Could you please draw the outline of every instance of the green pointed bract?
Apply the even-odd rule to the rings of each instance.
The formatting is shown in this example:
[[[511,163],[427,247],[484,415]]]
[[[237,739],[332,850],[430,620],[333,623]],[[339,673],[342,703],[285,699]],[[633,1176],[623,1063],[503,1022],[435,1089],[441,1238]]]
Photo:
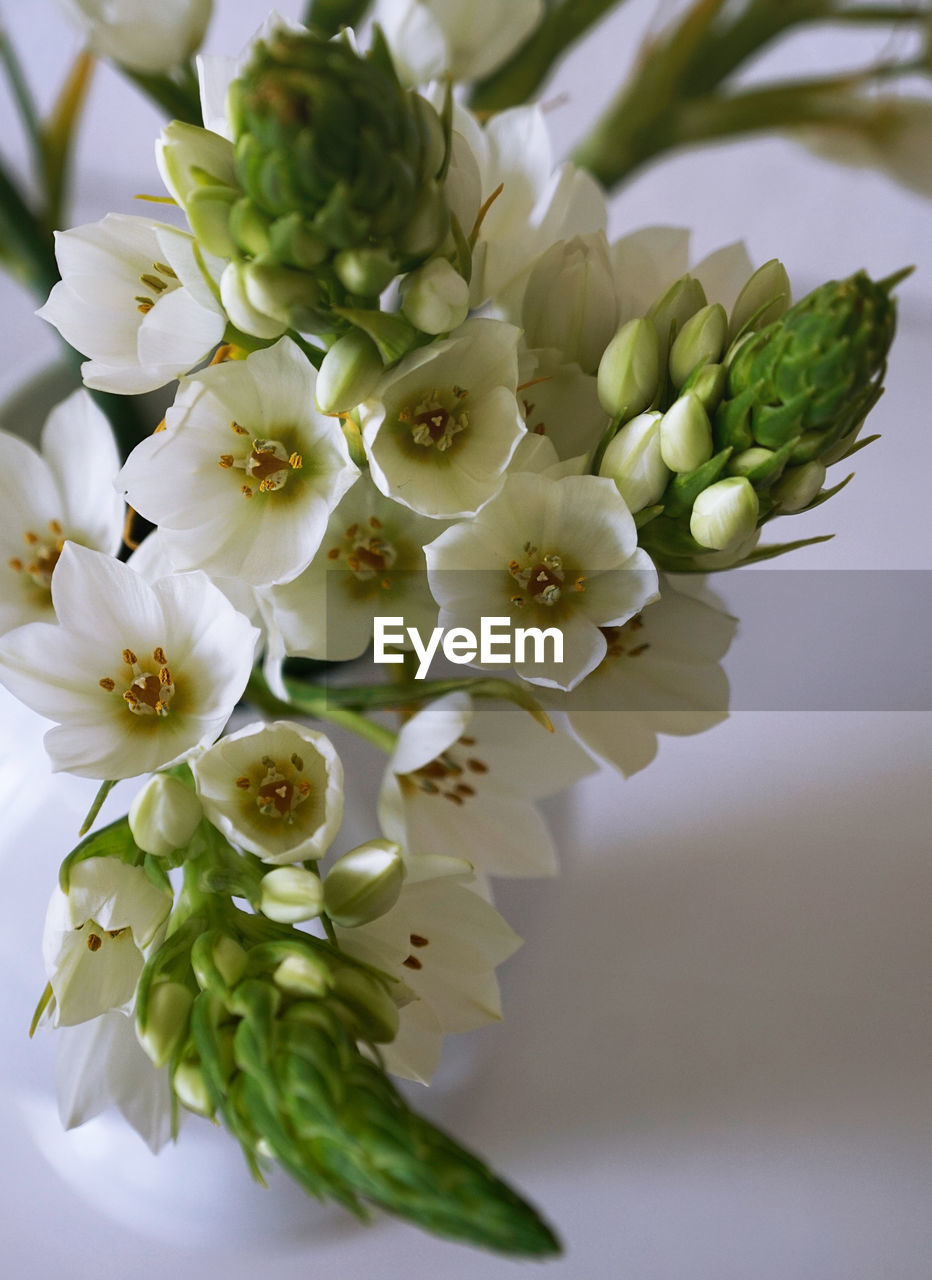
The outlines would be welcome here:
[[[446,153],[442,124],[433,108],[402,87],[376,35],[372,51],[363,58],[345,37],[329,41],[311,32],[280,29],[258,44],[251,62],[231,87],[229,96],[237,176],[246,198],[238,204],[230,228],[244,254],[271,251],[286,265],[313,271],[342,252],[360,251],[402,271],[416,265],[407,249],[409,228],[422,209],[425,191],[435,190],[440,206],[446,208],[438,178]],[[345,302],[350,288],[331,275],[335,304]],[[374,275],[370,296],[377,296],[385,284],[383,271]],[[447,214],[437,222],[437,238],[444,238],[450,226]],[[437,247],[433,243],[418,248],[418,261]]]
[[[847,279],[824,284],[759,331],[737,337],[722,359],[728,378],[711,419],[716,455],[696,471],[675,476],[659,500],[662,513],[641,527],[640,542],[660,567],[670,572],[714,569],[716,557],[700,547],[690,533],[691,510],[699,494],[726,474],[745,477],[752,486],[759,502],[758,527],[777,515],[814,508],[835,490],[823,490],[809,498],[808,489],[797,482],[788,500],[780,501],[790,486],[779,487],[782,476],[818,475],[818,469],[848,454],[865,417],[881,394],[885,362],[895,330],[896,308],[891,292],[901,275],[876,283],[862,271]],[[794,542],[776,549],[740,552],[741,562],[751,562],[801,545]],[[736,563],[731,556],[722,558],[722,568]]]

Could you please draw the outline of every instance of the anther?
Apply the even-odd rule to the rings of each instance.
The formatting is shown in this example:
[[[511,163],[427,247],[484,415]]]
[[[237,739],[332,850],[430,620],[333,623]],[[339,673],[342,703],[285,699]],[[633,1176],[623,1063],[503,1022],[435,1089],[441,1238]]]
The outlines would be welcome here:
[[[331,560],[336,560],[340,558],[341,554],[341,549],[338,547],[332,547],[327,553],[327,558]]]
[[[153,660],[160,665],[165,665],[167,662],[167,658],[164,650],[160,645],[153,650]]]
[[[418,949],[428,945],[429,940],[421,935],[414,933],[412,933],[409,938],[410,944]]]
[[[238,777],[235,782],[236,787],[242,790],[249,790],[250,786],[250,779],[246,776]]]
[[[160,274],[168,277],[172,279],[177,279],[176,273],[171,266],[162,262],[155,262],[153,265],[154,270]]]
[[[234,465],[234,459],[232,455],[227,454],[223,454],[219,456],[218,462],[220,466],[225,469],[231,469]]]
[[[136,665],[138,660],[136,654],[130,649],[127,648],[122,651],[122,659],[125,664],[131,666]]]
[[[235,421],[231,421],[230,427],[237,435],[247,435],[248,433],[247,429],[243,427]]]
[[[300,773],[304,768],[304,763],[302,758],[297,753],[293,753],[290,758],[293,765]]]
[[[144,273],[139,278],[146,286],[152,289],[157,293],[161,293],[168,287],[165,282],[156,275],[149,273]]]
[[[402,962],[405,967],[414,970],[420,970],[423,966],[421,961],[417,957],[410,955]]]
[[[107,677],[99,679],[99,686],[103,689],[109,692],[113,691],[115,687],[115,682],[112,678]]]
[[[88,935],[87,942],[87,947],[89,951],[94,952],[98,951],[102,945],[102,940],[99,935],[92,933]]]

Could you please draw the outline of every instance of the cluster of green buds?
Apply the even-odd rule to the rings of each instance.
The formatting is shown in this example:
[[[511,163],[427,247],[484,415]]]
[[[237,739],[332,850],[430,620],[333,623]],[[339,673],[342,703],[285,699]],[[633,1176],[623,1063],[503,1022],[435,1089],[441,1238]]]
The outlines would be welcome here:
[[[258,916],[239,912],[226,901],[222,927],[208,927],[209,912],[196,911],[175,930],[148,963],[138,988],[137,1019],[140,1040],[156,1063],[170,1068],[175,1096],[192,1112],[219,1119],[239,1141],[256,1178],[264,1160],[275,1159],[313,1196],[335,1200],[362,1218],[373,1204],[439,1234],[508,1253],[533,1256],[553,1253],[557,1243],[536,1212],[469,1151],[411,1110],[378,1064],[376,1046],[393,1040],[399,1021],[392,979],[342,953],[326,941]],[[344,870],[344,883],[334,886],[333,896],[348,902],[352,868]]]
[[[357,53],[347,33],[330,41],[313,32],[280,27],[256,44],[252,58],[230,87],[228,103],[233,139],[232,151],[214,135],[211,149],[203,131],[175,123],[167,132],[163,152],[195,235],[206,250],[231,262],[220,285],[224,304],[235,326],[263,339],[279,336],[287,327],[331,337],[350,328],[345,312],[378,310],[378,297],[394,278],[423,264],[450,233],[450,216],[443,187],[449,136],[437,112],[422,96],[401,86],[389,52],[377,29],[367,55]]]
[[[825,284],[791,307],[786,269],[774,259],[748,279],[729,316],[719,303],[708,303],[700,282],[688,275],[678,281],[641,317],[625,324],[604,352],[597,377],[601,404],[614,420],[594,463],[600,474],[613,478],[637,519],[640,543],[660,567],[669,571],[705,570],[763,558],[781,548],[755,549],[759,527],[774,516],[811,509],[842,488],[823,489],[827,466],[846,457],[868,441],[856,442],[863,420],[880,395],[886,357],[895,332],[895,304],[890,293],[903,274],[875,283],[863,271],[845,280]]]

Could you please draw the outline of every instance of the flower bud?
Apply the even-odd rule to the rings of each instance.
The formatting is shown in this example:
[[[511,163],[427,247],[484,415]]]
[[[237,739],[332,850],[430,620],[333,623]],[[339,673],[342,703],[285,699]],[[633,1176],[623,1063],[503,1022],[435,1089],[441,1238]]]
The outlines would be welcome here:
[[[600,468],[600,475],[613,479],[630,511],[635,513],[657,502],[666,488],[670,478],[670,471],[663,460],[661,452],[660,427],[662,416],[659,412],[647,412],[634,418],[623,426],[606,448]]]
[[[783,474],[771,492],[782,513],[797,512],[807,507],[820,492],[826,476],[826,467],[820,460],[813,460],[804,464],[788,468]]]
[[[303,319],[305,313],[313,311],[320,300],[320,290],[314,279],[306,273],[268,261],[258,259],[244,266],[243,277],[247,300],[256,311],[290,326]],[[299,322],[296,327],[305,327]]]
[[[721,358],[728,331],[728,320],[723,307],[717,303],[704,307],[688,320],[674,342],[670,354],[669,366],[671,378],[677,387],[681,387],[697,366],[717,361]]]
[[[323,890],[320,879],[314,872],[299,866],[281,866],[262,876],[260,910],[265,916],[279,923],[291,924],[312,919],[321,913],[323,902]]]
[[[751,330],[756,331],[780,318],[789,307],[791,299],[791,286],[785,267],[778,259],[772,259],[757,270],[748,280],[742,289],[733,307],[729,325],[729,334],[732,341],[746,325],[751,324]]]
[[[332,990],[334,995],[348,1006],[358,1022],[362,1037],[375,1043],[387,1043],[394,1039],[398,1029],[399,1021],[398,1009],[382,984],[361,970],[345,965],[334,974]]]
[[[260,311],[251,303],[247,294],[245,273],[246,265],[240,262],[230,262],[223,271],[220,281],[221,302],[231,323],[242,332],[264,339],[280,338],[289,325]]]
[[[413,258],[426,257],[436,249],[446,237],[450,227],[449,209],[442,189],[436,181],[430,181],[423,186],[412,212],[411,219],[398,237],[397,243],[401,252]]]
[[[469,286],[449,262],[437,257],[406,276],[400,286],[401,312],[421,332],[433,335],[449,332],[465,322],[469,309]]]
[[[202,806],[195,792],[178,779],[169,774],[159,773],[152,776],[135,798],[130,808],[128,819],[131,832],[136,845],[147,854],[164,857],[188,844],[203,816]]]
[[[175,1095],[185,1108],[199,1115],[210,1118],[214,1115],[214,1108],[202,1069],[198,1064],[186,1062],[178,1065],[172,1076],[172,1087]]]
[[[522,319],[527,347],[558,350],[566,362],[575,362],[586,374],[594,374],[604,350],[616,331],[618,318],[618,303],[605,234],[600,232],[554,243],[536,263],[528,279],[522,309]]]
[[[663,346],[669,343],[671,331],[680,332],[688,320],[707,304],[705,292],[699,280],[686,274],[676,281],[651,307],[648,314],[654,321]]]
[[[613,417],[629,417],[641,413],[653,400],[657,392],[661,374],[660,346],[656,327],[650,318],[640,318],[629,321],[621,327],[606,349],[599,364],[597,381],[599,400],[606,413]]]
[[[273,979],[280,988],[290,995],[320,998],[327,994],[332,985],[332,972],[325,960],[304,950],[297,950],[284,958],[274,972]]]
[[[327,913],[334,922],[342,927],[351,928],[365,924],[385,914],[397,901],[405,876],[405,868],[398,844],[387,840],[373,840],[356,848],[337,860],[327,875],[324,884],[324,901]]]
[[[318,407],[325,413],[344,413],[354,408],[371,394],[384,370],[383,362],[374,343],[362,330],[354,329],[337,340],[324,357],[317,377],[316,390]]]
[[[223,258],[230,258],[237,252],[230,226],[232,209],[240,194],[235,188],[223,185],[204,185],[191,192],[185,204],[185,209],[191,229],[197,241],[210,253]]]
[[[774,451],[760,446],[753,446],[731,457],[727,465],[727,469],[730,475],[737,476],[746,476],[755,471],[758,467],[767,462],[774,456]]]
[[[677,400],[663,416],[660,423],[660,444],[662,460],[674,472],[686,472],[693,471],[711,458],[714,450],[711,426],[705,409],[697,394],[690,392]]]
[[[145,1014],[145,1024],[137,1023],[137,1040],[157,1068],[166,1064],[187,1033],[190,1012],[193,1001],[192,993],[186,985],[167,980],[151,988]]]
[[[708,414],[712,414],[717,407],[724,393],[727,381],[727,370],[722,363],[710,363],[700,366],[694,370],[681,389],[681,393],[692,392],[697,396]]]
[[[694,503],[690,519],[690,531],[694,539],[703,546],[715,550],[728,551],[750,536],[755,531],[759,510],[758,498],[749,480],[744,477],[731,477],[716,482],[700,493]]]
[[[378,297],[399,272],[398,259],[388,250],[380,248],[361,247],[341,251],[334,258],[333,267],[340,281],[350,293],[367,297]]]
[[[192,966],[198,983],[202,990],[212,990],[216,993],[219,985],[221,989],[235,986],[243,975],[247,966],[247,953],[233,938],[224,935],[205,937],[204,942],[199,939],[192,950]]]

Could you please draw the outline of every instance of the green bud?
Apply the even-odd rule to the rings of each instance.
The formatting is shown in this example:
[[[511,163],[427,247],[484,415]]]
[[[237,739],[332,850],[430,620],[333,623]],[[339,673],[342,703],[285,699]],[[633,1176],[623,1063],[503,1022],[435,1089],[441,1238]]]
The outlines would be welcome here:
[[[333,266],[339,280],[350,293],[367,297],[378,297],[399,272],[398,259],[386,249],[363,247],[343,250],[334,257]]]
[[[599,364],[597,380],[598,398],[605,412],[614,418],[631,417],[640,413],[655,399],[661,379],[661,365],[660,344],[657,329],[653,321],[647,317],[631,320],[622,326],[608,345]]]
[[[272,254],[283,263],[301,269],[311,270],[322,263],[328,254],[327,246],[319,236],[315,236],[307,227],[305,220],[299,212],[294,212],[278,218],[270,225],[270,249]]]
[[[180,1063],[172,1075],[172,1087],[176,1096],[185,1108],[206,1118],[213,1118],[214,1108],[202,1069],[197,1063]]]
[[[810,504],[819,493],[824,483],[826,475],[826,466],[817,459],[797,466],[786,469],[772,491],[772,496],[783,514],[802,510]]]
[[[137,1039],[156,1067],[164,1067],[187,1034],[190,1012],[194,997],[188,987],[180,983],[169,981],[156,984],[149,993],[145,1025],[137,1025]]]
[[[323,888],[319,877],[314,872],[299,866],[283,866],[274,869],[263,876],[261,883],[260,911],[267,917],[279,923],[293,924],[315,918],[321,913],[323,902]]]
[[[660,427],[662,416],[659,412],[648,412],[639,415],[624,425],[608,445],[602,458],[599,475],[613,479],[631,513],[635,513],[658,502],[670,479],[670,471],[663,460],[661,452]]]
[[[695,393],[689,392],[676,401],[662,417],[659,430],[661,455],[664,463],[674,472],[692,472],[713,456],[713,440],[710,422],[703,404]]]
[[[332,973],[330,967],[323,958],[303,949],[292,952],[280,962],[273,975],[273,979],[277,986],[288,994],[301,997],[323,998],[332,987]]]
[[[230,258],[236,254],[236,245],[230,227],[232,209],[240,194],[236,189],[226,186],[212,185],[197,188],[191,192],[185,207],[191,229],[197,241],[209,252],[219,257]]]
[[[774,457],[774,451],[759,446],[755,446],[740,452],[729,460],[727,471],[734,476],[747,476]]]
[[[690,520],[690,533],[698,544],[715,550],[730,551],[755,531],[759,512],[758,498],[747,477],[730,477],[716,482],[701,492],[694,503]]]
[[[708,414],[713,413],[724,393],[727,381],[727,370],[722,363],[709,363],[696,368],[681,388],[681,393],[692,392],[697,396]]]
[[[348,1006],[358,1022],[362,1037],[374,1043],[387,1043],[394,1039],[398,1029],[399,1021],[398,1009],[386,991],[384,985],[361,970],[345,965],[334,974],[332,990],[334,995]]]
[[[337,340],[324,357],[317,377],[316,390],[318,407],[325,413],[344,413],[356,407],[373,392],[384,370],[382,359],[372,340],[359,329],[354,329]]]
[[[406,276],[401,284],[400,297],[402,314],[422,333],[436,335],[449,332],[464,323],[469,311],[469,285],[446,259],[436,258]]]
[[[259,259],[246,265],[243,270],[243,281],[248,302],[257,311],[289,326],[295,322],[295,312],[313,311],[320,301],[320,290],[314,279],[306,273]]]
[[[246,287],[246,264],[239,262],[230,262],[224,270],[220,282],[221,302],[232,324],[241,331],[263,339],[274,339],[281,336],[289,326],[287,321],[283,322],[258,309],[250,302]]]
[[[731,341],[748,325],[756,331],[779,319],[789,307],[791,299],[791,286],[785,267],[778,259],[772,259],[757,270],[748,280],[742,289],[733,307],[729,324],[729,334]]]
[[[689,275],[684,275],[671,286],[660,299],[653,304],[648,313],[649,317],[654,321],[663,347],[667,350],[671,333],[678,334],[689,319],[707,304],[705,292],[699,280]]]
[[[450,229],[450,212],[443,189],[435,180],[425,184],[418,195],[409,221],[397,239],[399,251],[412,258],[424,258],[434,251],[443,243]]]
[[[213,933],[201,936],[192,948],[191,961],[195,976],[202,990],[213,990],[217,993],[217,987],[230,988],[236,985],[242,977],[247,966],[247,953],[234,939],[226,935]]]
[[[387,840],[374,840],[357,847],[336,861],[326,877],[324,884],[324,900],[327,913],[336,924],[346,928],[358,927],[383,915],[395,905],[405,879],[405,868],[398,844]]]
[[[203,816],[201,803],[195,792],[178,779],[168,774],[159,773],[152,776],[135,798],[130,808],[128,819],[131,833],[136,844],[142,851],[163,858],[188,844]]]
[[[682,386],[697,366],[719,361],[723,352],[728,330],[728,320],[723,307],[717,302],[703,308],[688,320],[674,342],[670,353],[669,366],[671,378],[677,387]]]
[[[240,249],[252,256],[260,256],[271,252],[271,236],[272,218],[247,198],[241,198],[231,207],[229,222],[230,233]]]

